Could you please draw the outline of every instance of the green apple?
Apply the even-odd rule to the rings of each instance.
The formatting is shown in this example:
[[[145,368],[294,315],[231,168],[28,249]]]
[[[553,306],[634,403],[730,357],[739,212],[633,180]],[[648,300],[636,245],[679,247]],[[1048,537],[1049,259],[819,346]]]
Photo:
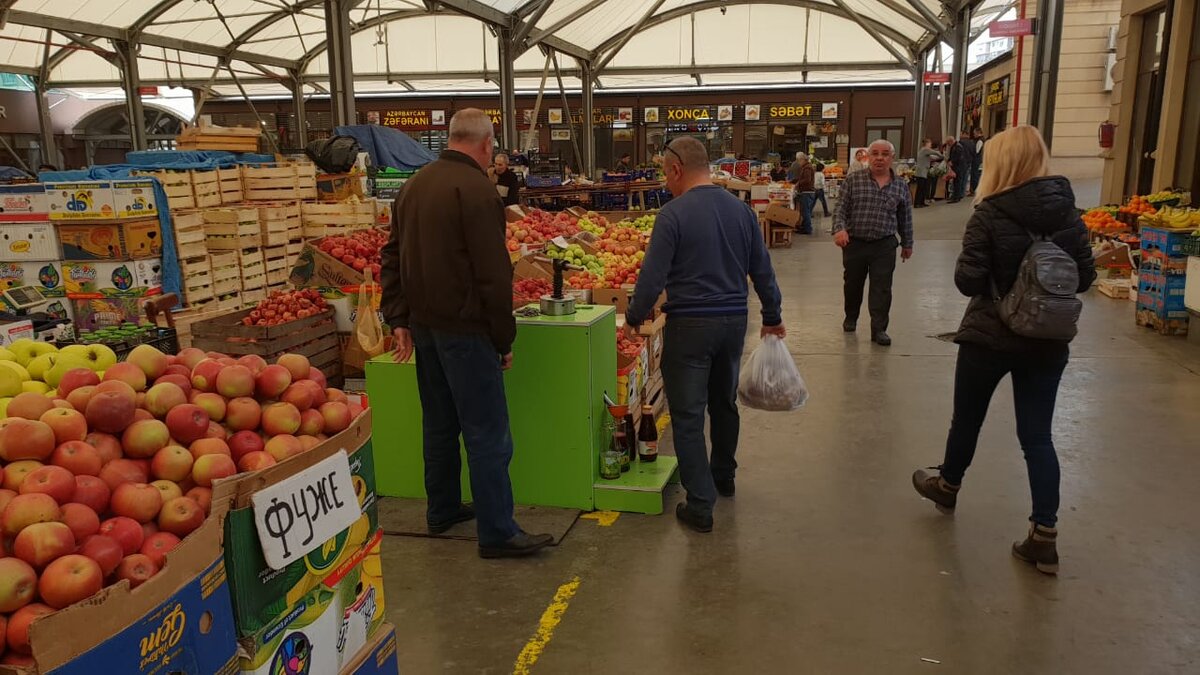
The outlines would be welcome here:
[[[16,361],[16,356],[13,352],[6,348],[0,348],[0,361]]]
[[[12,397],[2,397],[0,400],[0,419],[7,417],[7,408],[9,404],[13,399]]]
[[[15,341],[9,346],[9,350],[16,356],[16,361],[23,366],[27,366],[35,358],[45,354],[57,352],[57,348],[50,343],[34,341],[28,338],[22,338]]]
[[[84,357],[74,353],[70,353],[60,352],[56,357],[51,367],[45,371],[42,380],[52,388],[56,388],[66,373],[72,369],[85,368],[91,369],[92,364]]]
[[[21,383],[23,391],[41,394],[46,394],[51,391],[52,388],[47,383],[32,380]]]
[[[61,352],[77,355],[87,362],[84,366],[98,372],[106,369],[117,363],[117,355],[112,349],[102,344],[92,344],[90,345],[71,345],[63,348]]]
[[[0,368],[0,397],[14,397],[18,394],[22,393],[22,382],[16,372],[7,368]]]
[[[0,361],[0,368],[7,368],[13,370],[20,378],[23,383],[30,380],[31,376],[27,369],[14,361]]]

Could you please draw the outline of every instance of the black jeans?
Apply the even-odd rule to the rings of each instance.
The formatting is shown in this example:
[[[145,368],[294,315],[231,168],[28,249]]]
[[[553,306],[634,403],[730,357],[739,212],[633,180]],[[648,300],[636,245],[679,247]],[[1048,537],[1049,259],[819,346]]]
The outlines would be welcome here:
[[[829,217],[830,213],[825,191],[824,189],[819,189],[815,191],[815,200],[814,204],[818,202],[822,205],[824,214],[825,217]]]
[[[736,399],[739,374],[748,319],[746,315],[705,317],[668,317],[665,329],[662,363],[665,390],[671,415],[674,445],[683,486],[687,491],[689,508],[700,514],[711,514],[717,497],[714,479],[733,479],[737,465],[735,458],[740,429],[740,418]],[[710,419],[711,465],[704,436],[706,408]]]
[[[481,546],[497,545],[516,535],[519,529],[513,518],[513,499],[508,469],[513,451],[500,357],[488,338],[478,334],[453,334],[414,325],[412,331],[416,355],[417,378],[423,413],[424,456],[428,523],[448,522],[458,512],[461,500],[461,475],[460,434],[466,446],[471,489],[476,513],[478,540]]]
[[[959,347],[955,377],[954,410],[940,475],[949,483],[960,484],[974,456],[981,427],[985,419],[991,398],[1001,379],[1009,373],[1012,377],[1017,433],[1026,461],[1032,498],[1032,522],[1048,527],[1056,526],[1059,497],[1060,470],[1052,437],[1052,422],[1059,385],[1069,357],[1069,350],[1065,347],[1059,352],[1041,355],[1001,352],[979,345],[963,344]]]
[[[852,239],[843,250],[845,315],[847,322],[856,322],[860,314],[865,284],[870,279],[868,307],[871,318],[871,328],[873,333],[886,331],[889,324],[889,314],[892,301],[892,285],[899,243],[897,238],[893,236],[872,241]]]
[[[931,179],[928,177],[917,177],[916,201],[915,206],[925,206],[931,192],[930,187]]]

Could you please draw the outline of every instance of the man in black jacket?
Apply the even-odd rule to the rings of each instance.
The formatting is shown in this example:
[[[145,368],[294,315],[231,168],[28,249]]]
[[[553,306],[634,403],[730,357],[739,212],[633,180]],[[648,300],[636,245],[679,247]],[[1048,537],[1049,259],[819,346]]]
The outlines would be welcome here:
[[[513,501],[508,469],[513,451],[502,372],[511,367],[516,330],[511,301],[512,271],[504,239],[505,221],[501,199],[484,171],[491,158],[494,131],[489,117],[479,109],[463,109],[451,119],[449,149],[409,180],[394,207],[391,239],[381,253],[383,296],[381,309],[394,332],[396,363],[407,362],[415,350],[418,387],[422,405],[428,529],[434,535],[476,517],[481,558],[525,556],[552,543],[551,535],[528,535],[513,520]],[[461,503],[460,434],[466,446],[475,511]]]
[[[949,156],[951,167],[955,174],[953,185],[953,195],[948,199],[948,203],[955,203],[962,200],[966,193],[970,180],[972,167],[975,155],[974,144],[975,142],[967,131],[963,131],[961,137],[951,148]]]

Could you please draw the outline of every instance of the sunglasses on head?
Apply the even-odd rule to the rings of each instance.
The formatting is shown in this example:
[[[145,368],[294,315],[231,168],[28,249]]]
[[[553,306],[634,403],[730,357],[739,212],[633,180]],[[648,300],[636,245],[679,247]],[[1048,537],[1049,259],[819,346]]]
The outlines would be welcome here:
[[[683,164],[683,159],[679,152],[668,146],[665,149],[666,151],[675,155],[680,163]]]

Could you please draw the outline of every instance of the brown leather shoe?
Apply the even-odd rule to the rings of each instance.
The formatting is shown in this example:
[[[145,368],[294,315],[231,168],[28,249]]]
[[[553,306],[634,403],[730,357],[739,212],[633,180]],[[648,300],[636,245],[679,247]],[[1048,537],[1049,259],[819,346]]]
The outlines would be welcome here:
[[[1039,524],[1032,524],[1026,539],[1022,542],[1014,542],[1012,549],[1013,556],[1025,562],[1033,563],[1039,572],[1054,575],[1058,574],[1059,561],[1056,546],[1057,528],[1048,528]]]
[[[947,513],[953,513],[956,506],[956,499],[960,486],[950,484],[941,478],[939,467],[932,467],[928,469],[922,469],[915,471],[912,477],[913,485],[917,492],[934,503],[938,510]]]

